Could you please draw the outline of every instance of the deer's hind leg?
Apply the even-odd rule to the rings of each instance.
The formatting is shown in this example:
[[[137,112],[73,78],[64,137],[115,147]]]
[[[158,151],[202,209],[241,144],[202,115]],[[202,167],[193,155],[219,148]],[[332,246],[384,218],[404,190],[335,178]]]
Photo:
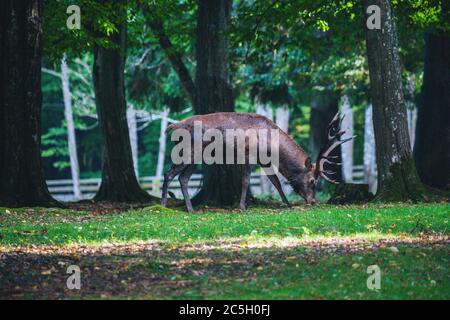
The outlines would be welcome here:
[[[178,164],[180,165],[172,165],[170,169],[168,170],[164,176],[164,179],[162,191],[162,196],[161,203],[163,206],[167,206],[167,201],[168,189],[169,185],[176,175],[180,173],[190,165],[182,164]]]
[[[247,195],[251,177],[251,165],[247,163],[244,167],[242,181],[242,187],[240,203],[240,210],[245,212],[246,208],[246,197]]]
[[[191,176],[195,170],[196,167],[195,164],[192,164],[187,166],[179,176],[179,180],[181,188],[185,202],[187,210],[191,213],[194,212],[191,201],[190,200],[188,189],[188,183]]]

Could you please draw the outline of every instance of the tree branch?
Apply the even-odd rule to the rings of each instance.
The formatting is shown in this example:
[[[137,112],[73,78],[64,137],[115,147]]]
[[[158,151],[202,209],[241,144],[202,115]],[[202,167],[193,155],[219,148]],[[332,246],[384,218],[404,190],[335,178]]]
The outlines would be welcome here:
[[[195,109],[196,101],[197,93],[196,88],[188,69],[187,68],[182,59],[182,55],[176,50],[169,38],[165,32],[161,21],[149,20],[148,24],[157,37],[161,47],[164,51],[172,66],[177,74],[179,78],[183,88],[189,100]]]

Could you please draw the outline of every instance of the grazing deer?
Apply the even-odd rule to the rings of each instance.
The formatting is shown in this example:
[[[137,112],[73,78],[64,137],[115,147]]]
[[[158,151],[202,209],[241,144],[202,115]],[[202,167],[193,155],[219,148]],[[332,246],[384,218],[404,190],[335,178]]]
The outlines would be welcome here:
[[[250,129],[257,131],[261,129],[274,130],[278,133],[278,171],[288,180],[294,191],[303,197],[307,204],[315,204],[315,189],[319,176],[328,181],[336,184],[339,182],[329,177],[336,172],[324,170],[324,164],[331,165],[341,165],[332,160],[337,157],[329,156],[331,152],[340,145],[354,137],[343,140],[339,139],[345,132],[340,130],[341,120],[337,114],[327,127],[328,141],[321,149],[315,164],[313,164],[309,155],[287,134],[280,129],[275,123],[263,116],[251,113],[222,112],[210,114],[193,116],[177,123],[170,125],[167,130],[183,129],[189,132],[193,143],[195,144],[194,123],[202,122],[202,130],[214,129],[220,131],[225,137],[227,130],[231,129],[244,131]],[[188,151],[188,160],[178,164],[173,164],[169,170],[164,176],[162,195],[162,205],[167,206],[168,185],[179,173],[179,180],[186,207],[189,212],[194,212],[188,193],[188,182],[196,166],[193,156],[194,149]],[[248,157],[249,141],[246,136],[245,145],[246,151],[242,182],[242,187],[240,203],[240,209],[245,211],[247,191],[250,183],[251,169],[251,164]],[[284,193],[280,182],[276,174],[267,174],[269,179],[279,193],[283,202],[290,208],[290,204]],[[212,142],[203,140],[200,144],[202,150]],[[226,145],[229,141],[224,142],[224,148],[235,148],[234,139],[232,146]],[[270,137],[262,142],[270,145],[271,141]],[[257,135],[257,140],[261,143],[261,136]],[[257,163],[262,165],[258,156]],[[266,146],[266,150],[270,150],[270,147]]]

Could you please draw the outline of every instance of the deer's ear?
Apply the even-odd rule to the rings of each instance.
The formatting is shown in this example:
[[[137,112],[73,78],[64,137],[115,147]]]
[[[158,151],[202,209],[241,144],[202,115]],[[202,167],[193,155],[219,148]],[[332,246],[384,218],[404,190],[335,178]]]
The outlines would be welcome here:
[[[306,167],[309,171],[312,167],[312,164],[311,159],[309,156],[305,161],[305,169]]]

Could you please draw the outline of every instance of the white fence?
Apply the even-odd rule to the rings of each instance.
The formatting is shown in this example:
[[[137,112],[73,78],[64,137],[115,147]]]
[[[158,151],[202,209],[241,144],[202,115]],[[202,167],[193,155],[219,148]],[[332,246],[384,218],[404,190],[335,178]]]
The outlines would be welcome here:
[[[64,180],[48,180],[47,183],[50,193],[57,199],[63,201],[71,201],[75,200],[73,194],[73,183],[71,179],[66,179]],[[82,199],[88,199],[94,196],[100,186],[101,180],[100,178],[93,178],[89,179],[80,179],[80,187],[82,195]],[[156,177],[153,176],[149,177],[140,177],[140,183],[142,188],[151,194],[158,196],[162,195],[161,194],[162,181]],[[189,192],[192,196],[199,190],[202,184],[202,174],[193,174],[189,182]],[[256,194],[261,194],[261,181],[259,173],[254,172],[251,176],[250,186],[253,193]],[[353,183],[363,183],[364,177],[364,169],[363,165],[355,165],[353,168]],[[173,192],[176,197],[182,197],[180,185],[177,179],[174,179],[169,187],[169,191]],[[283,188],[288,195],[292,190],[284,178],[283,180]]]

